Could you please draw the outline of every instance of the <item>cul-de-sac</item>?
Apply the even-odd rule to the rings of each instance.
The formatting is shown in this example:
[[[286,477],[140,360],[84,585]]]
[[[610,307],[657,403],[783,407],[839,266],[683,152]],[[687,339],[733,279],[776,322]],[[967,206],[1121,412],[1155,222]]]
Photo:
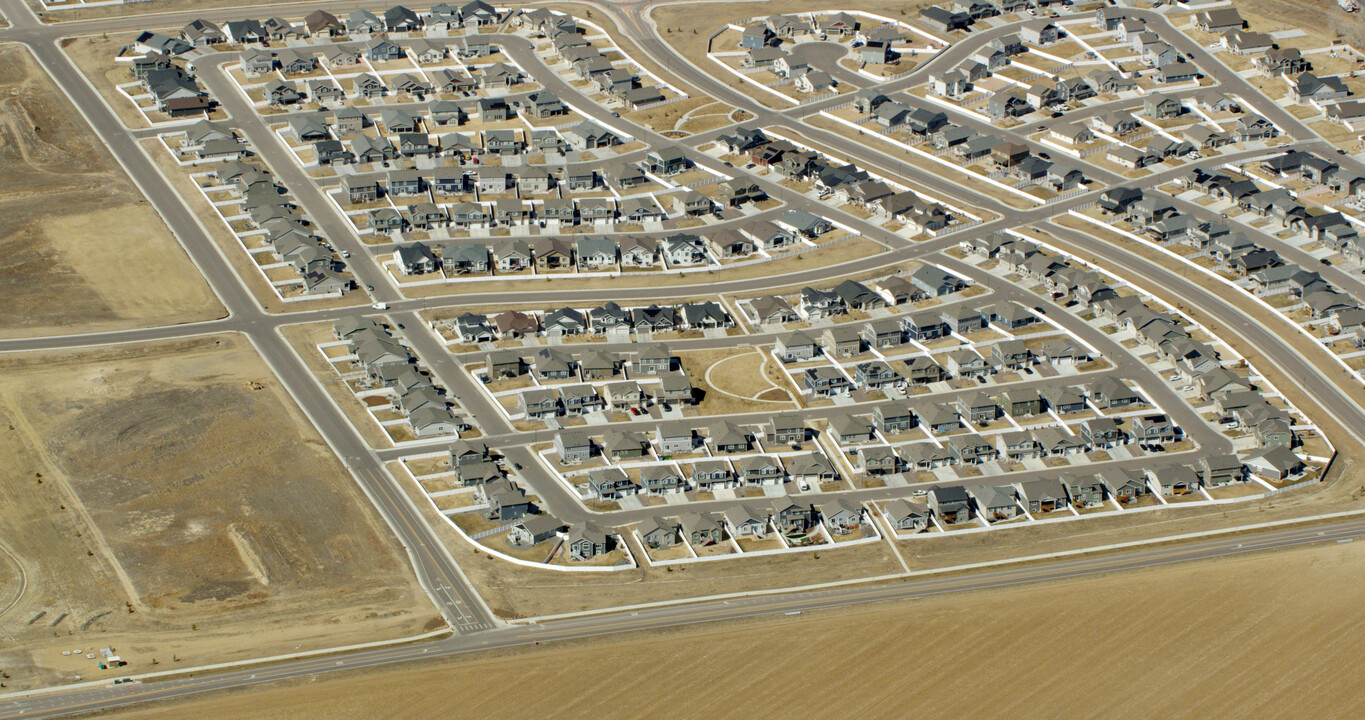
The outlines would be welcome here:
[[[800,705],[809,716],[1357,717],[1365,701],[1354,674],[1365,582],[1365,183],[1365,23],[1355,0],[916,0],[901,2],[618,0],[417,6],[307,0],[0,0],[0,610],[0,717],[727,717]]]

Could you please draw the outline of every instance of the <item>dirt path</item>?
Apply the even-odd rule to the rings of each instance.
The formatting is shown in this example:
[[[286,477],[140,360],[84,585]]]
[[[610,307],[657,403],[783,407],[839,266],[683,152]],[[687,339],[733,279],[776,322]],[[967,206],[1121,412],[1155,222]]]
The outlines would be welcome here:
[[[704,375],[704,380],[708,386],[720,393],[731,397],[747,401],[780,404],[786,404],[792,402],[789,392],[779,386],[774,384],[764,375],[763,370],[766,364],[766,359],[758,348],[754,350],[765,362],[759,365],[757,377],[769,386],[749,396],[745,396],[730,392],[720,387],[712,378],[712,372],[718,367],[733,360],[747,358],[748,354],[740,354],[725,358],[709,366]],[[761,395],[765,394],[770,390],[777,390],[783,392],[789,397],[785,400],[770,400],[760,399]]]
[[[0,610],[0,618],[2,618],[17,605],[27,592],[28,586],[28,573],[21,559],[0,540],[0,553],[14,569],[17,574],[17,587],[14,595]]]
[[[107,540],[72,486],[67,475],[58,467],[51,463],[47,463],[48,474],[42,479],[56,482],[64,499],[64,505],[78,514],[83,529],[82,534],[88,538],[100,556],[116,577],[125,596],[125,600],[134,610],[141,611],[147,610],[139,593],[129,574],[118,560]],[[8,414],[14,426],[27,445],[36,448],[43,447],[42,437],[33,427],[26,416],[12,398],[7,397],[4,402],[12,409]]]
[[[712,103],[694,108],[686,112],[676,120],[673,126],[673,130],[678,131],[683,131],[682,127],[689,120],[717,116],[726,116],[728,119],[736,110],[721,103]],[[716,112],[709,112],[699,113],[699,111],[714,107],[719,104],[723,110]]]

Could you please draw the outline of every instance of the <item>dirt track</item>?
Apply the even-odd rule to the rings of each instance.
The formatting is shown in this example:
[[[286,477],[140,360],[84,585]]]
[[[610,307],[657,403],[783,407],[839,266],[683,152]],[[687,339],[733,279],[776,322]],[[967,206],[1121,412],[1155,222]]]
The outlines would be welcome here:
[[[17,605],[0,619],[0,666],[11,673],[10,688],[94,670],[92,661],[63,657],[59,651],[79,646],[115,644],[139,671],[149,671],[152,658],[199,664],[321,646],[417,634],[435,616],[402,555],[350,478],[245,341],[226,335],[195,340],[84,352],[11,355],[0,358],[0,452],[10,460],[0,472],[0,538],[28,569],[29,585]],[[0,566],[0,609],[16,592],[16,572]],[[49,625],[63,612],[69,619]]]

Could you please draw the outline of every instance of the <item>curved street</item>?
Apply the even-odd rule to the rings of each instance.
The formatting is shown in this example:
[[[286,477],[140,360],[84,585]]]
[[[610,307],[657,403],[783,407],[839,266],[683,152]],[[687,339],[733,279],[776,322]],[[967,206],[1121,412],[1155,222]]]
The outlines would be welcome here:
[[[154,341],[229,331],[248,338],[403,543],[423,586],[454,632],[446,639],[273,662],[256,667],[155,678],[127,686],[88,685],[46,693],[0,697],[0,719],[48,717],[386,664],[629,631],[1011,586],[1365,537],[1365,521],[1326,517],[1313,526],[1262,528],[1256,533],[1045,559],[1033,563],[938,578],[920,571],[873,584],[712,599],[525,623],[502,623],[486,606],[407,493],[383,466],[408,454],[449,446],[449,439],[378,451],[367,443],[280,332],[288,325],[336,320],[384,302],[389,319],[407,328],[427,328],[419,311],[470,306],[640,301],[816,285],[925,258],[989,290],[992,298],[1035,308],[1041,297],[943,253],[965,239],[1031,227],[1042,228],[1070,251],[1103,259],[1105,271],[1191,308],[1216,334],[1256,351],[1257,360],[1312,404],[1307,409],[1337,446],[1355,454],[1365,442],[1359,386],[1306,357],[1297,337],[1264,324],[1193,277],[1170,271],[1134,252],[1050,221],[1094,202],[1108,185],[1153,189],[1188,172],[1266,156],[1266,150],[1242,150],[1189,163],[1135,180],[1078,160],[1093,183],[1087,192],[1020,211],[984,186],[966,187],[928,169],[897,160],[854,137],[812,125],[809,121],[844,100],[835,98],[774,111],[721,81],[663,40],[649,13],[664,2],[584,2],[606,15],[649,61],[699,93],[752,114],[744,123],[799,140],[896,181],[991,215],[984,223],[913,243],[869,221],[842,213],[839,220],[886,250],[846,262],[741,280],[700,281],[673,286],[457,293],[419,300],[406,298],[378,261],[392,246],[366,246],[349,220],[327,199],[223,68],[235,55],[209,54],[196,63],[200,78],[263,160],[339,250],[348,251],[356,280],[374,289],[350,308],[267,312],[209,232],[138,143],[145,133],[129,130],[57,44],[60,37],[180,26],[204,12],[183,11],[46,24],[21,0],[0,0],[11,27],[0,31],[0,42],[20,42],[30,49],[162,217],[229,312],[218,321],[111,332],[0,340],[0,352],[51,350]],[[519,464],[546,506],[569,524],[601,517],[564,485],[544,475],[530,447],[542,434],[517,430],[434,332],[407,332],[406,340],[441,382],[482,423],[486,442],[502,447],[507,460]],[[1068,312],[1051,312],[1047,318],[1101,352],[1196,441],[1202,454],[1232,452],[1234,445],[1146,365],[1105,334]],[[529,40],[500,34],[507,55],[582,114],[606,125],[621,125],[651,148],[678,148],[697,165],[731,175],[744,173],[697,150],[734,124],[677,140],[618,118],[548,69]],[[1156,11],[1125,8],[1198,64],[1224,91],[1259,100],[1254,107],[1292,138],[1288,148],[1328,152],[1332,146],[1305,124],[1267,98]],[[1019,30],[1017,22],[970,34],[892,82],[876,84],[845,70],[847,78],[889,95],[923,82],[933,71],[955,67],[991,40]],[[829,215],[839,211],[761,176],[751,177],[785,207]],[[1337,286],[1365,297],[1365,279],[1325,266],[1320,274]],[[321,5],[338,14],[374,3],[309,3],[271,6],[291,17]],[[814,43],[801,51],[813,64],[837,62],[834,43]],[[898,497],[892,487],[827,493],[860,501]],[[708,338],[669,343],[679,350],[723,348],[736,340]],[[259,16],[261,7],[212,10],[221,19]],[[634,522],[651,514],[644,509],[612,512],[613,521]],[[1365,175],[1365,163],[1341,155],[1340,163]],[[694,511],[719,510],[720,501],[692,503]],[[1202,217],[1211,211],[1185,202],[1181,211]],[[961,113],[950,113],[956,122],[990,127]],[[1307,254],[1285,247],[1285,255],[1307,264]],[[758,345],[772,338],[756,332],[742,341]],[[1139,467],[1151,461],[1136,457],[1115,466]],[[1037,148],[1023,134],[993,130]]]

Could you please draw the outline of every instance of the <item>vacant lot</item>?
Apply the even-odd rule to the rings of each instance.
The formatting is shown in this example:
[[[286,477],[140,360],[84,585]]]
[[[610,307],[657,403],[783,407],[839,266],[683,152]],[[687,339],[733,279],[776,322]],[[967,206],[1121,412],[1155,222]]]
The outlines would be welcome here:
[[[1314,36],[1327,40],[1340,39],[1358,48],[1365,42],[1365,24],[1360,21],[1359,15],[1348,14],[1341,10],[1336,0],[1247,0],[1238,4],[1238,9],[1249,22],[1251,30],[1258,32],[1271,32],[1280,30],[1301,29]],[[1300,46],[1301,41],[1289,40],[1287,46]]]
[[[789,410],[795,407],[791,394],[785,391],[791,387],[776,367],[765,368],[765,355],[754,349],[732,349],[724,350],[679,352],[679,359],[701,393],[702,399],[695,409],[697,415],[719,415],[733,413]]]
[[[61,650],[112,645],[142,673],[153,661],[199,664],[420,632],[434,615],[401,553],[348,476],[245,340],[225,335],[188,341],[72,353],[17,354],[0,357],[0,450],[7,463],[0,475],[0,541],[26,569],[29,583],[13,609],[3,611],[17,589],[12,570],[0,570],[0,649],[0,663],[14,688],[97,673],[91,660],[61,656]]]
[[[62,49],[72,61],[87,77],[119,118],[130,128],[149,128],[147,120],[128,98],[118,91],[117,86],[136,81],[125,63],[115,63],[121,49],[134,41],[137,33],[123,33],[94,35],[75,38],[65,38],[60,41]]]
[[[715,71],[715,78],[738,88],[743,81],[719,69],[706,56],[709,37],[727,23],[740,24],[750,18],[762,18],[775,13],[789,14],[840,9],[820,0],[786,0],[779,2],[721,3],[717,2],[666,4],[653,9],[650,14],[665,41],[682,55],[708,72]],[[890,0],[871,0],[856,4],[856,9],[913,24],[919,8],[932,4],[929,0],[912,0],[908,2],[894,2]],[[722,38],[718,38],[712,52],[737,51],[737,45],[722,46]],[[920,35],[910,37],[914,45],[923,47],[927,43]],[[916,60],[911,56],[903,60],[904,69],[912,68]],[[921,29],[931,32],[926,26],[920,25]]]
[[[223,308],[158,216],[114,162],[78,114],[22,47],[0,45],[0,218],[0,303],[7,311],[0,315],[0,335],[8,337],[111,330],[150,324],[172,324],[221,317]]]
[[[158,0],[154,2],[128,3],[126,8],[119,4],[87,6],[70,3],[65,8],[58,4],[55,10],[49,9],[43,14],[47,17],[63,21],[74,20],[82,20],[153,13],[163,13],[191,9],[205,12],[205,17],[211,17],[210,11],[214,8],[254,6],[272,4],[269,0]],[[38,0],[26,0],[27,4],[36,11],[44,11]]]
[[[109,715],[130,720],[193,717],[291,718],[304,705],[317,718],[425,718],[457,704],[468,715],[512,718],[567,717],[642,717],[665,706],[681,717],[701,716],[721,706],[732,716],[764,712],[777,703],[798,704],[809,717],[903,718],[907,714],[901,698],[914,698],[915,714],[927,717],[978,717],[981,687],[991,688],[989,715],[1016,718],[1113,717],[1210,718],[1359,717],[1365,710],[1365,681],[1353,669],[1361,654],[1357,640],[1365,629],[1357,604],[1365,585],[1365,549],[1358,542],[1077,581],[683,630],[632,635],[458,661],[308,681]],[[637,683],[639,668],[663,655],[683,667],[701,667],[727,682]],[[845,670],[813,675],[790,665],[813,650]],[[527,677],[537,678],[542,693],[520,693]]]

